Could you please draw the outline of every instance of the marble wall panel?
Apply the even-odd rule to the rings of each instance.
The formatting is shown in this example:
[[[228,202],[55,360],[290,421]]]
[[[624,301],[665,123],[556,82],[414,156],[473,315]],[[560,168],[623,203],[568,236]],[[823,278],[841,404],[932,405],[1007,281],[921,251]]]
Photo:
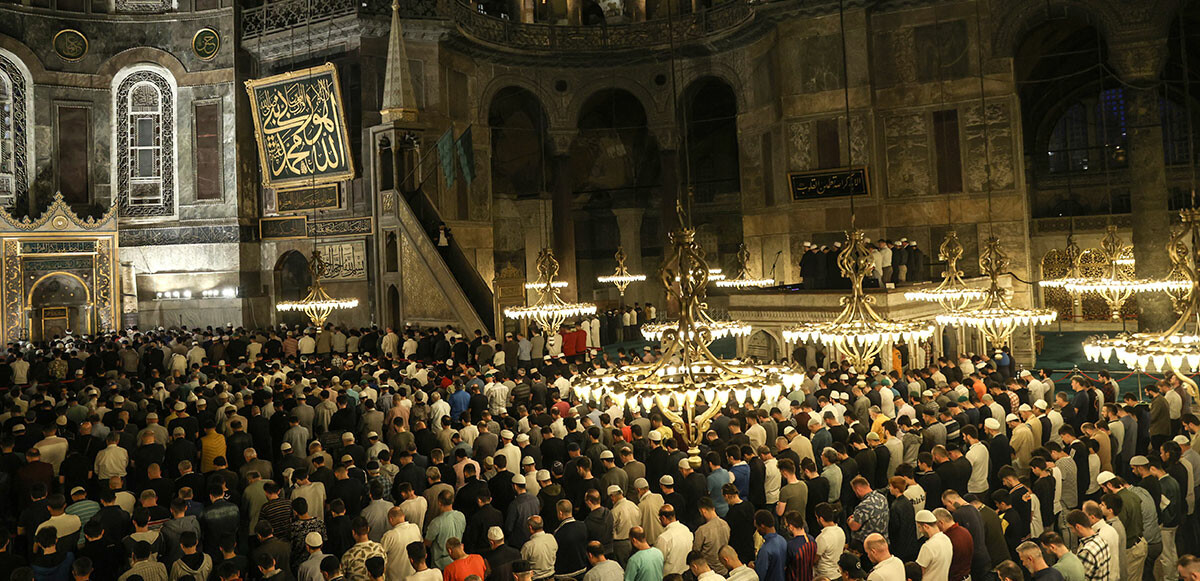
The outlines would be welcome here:
[[[964,141],[964,182],[968,192],[985,192],[988,173],[986,161],[990,159],[991,169],[991,190],[1011,189],[1015,184],[1014,121],[1009,103],[1000,101],[988,101],[985,108],[986,116],[980,114],[980,105],[976,103],[962,109],[962,122]]]
[[[908,112],[902,111],[886,115],[883,120],[888,196],[892,198],[921,196],[930,193],[932,188],[928,128],[925,116],[919,112]]]

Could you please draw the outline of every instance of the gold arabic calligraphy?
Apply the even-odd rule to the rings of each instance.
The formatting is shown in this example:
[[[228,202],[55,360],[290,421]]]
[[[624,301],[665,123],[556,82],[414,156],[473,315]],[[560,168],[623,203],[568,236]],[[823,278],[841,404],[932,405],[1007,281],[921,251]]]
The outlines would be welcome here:
[[[319,77],[289,83],[279,86],[260,89],[259,99],[262,133],[269,160],[269,169],[273,177],[281,178],[320,175],[341,169],[344,165],[340,107],[337,101],[332,79]]]

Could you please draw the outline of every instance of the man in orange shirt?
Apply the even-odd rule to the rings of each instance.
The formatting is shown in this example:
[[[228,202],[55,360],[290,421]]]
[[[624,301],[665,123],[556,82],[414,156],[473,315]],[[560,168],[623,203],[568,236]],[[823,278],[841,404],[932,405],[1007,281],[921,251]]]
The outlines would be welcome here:
[[[467,554],[460,539],[453,537],[446,541],[447,551],[453,561],[443,569],[443,581],[464,581],[473,574],[482,579],[486,576],[486,563],[482,556],[473,554]]]

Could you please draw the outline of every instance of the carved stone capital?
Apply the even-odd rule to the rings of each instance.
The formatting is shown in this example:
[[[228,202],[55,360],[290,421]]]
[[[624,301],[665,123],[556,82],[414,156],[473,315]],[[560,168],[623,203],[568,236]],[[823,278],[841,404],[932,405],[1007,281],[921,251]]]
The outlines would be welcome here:
[[[563,156],[569,155],[571,146],[578,133],[577,129],[550,129],[548,132],[548,137],[553,154]]]
[[[680,148],[681,142],[681,133],[679,129],[676,125],[661,125],[648,128],[655,137],[661,150],[675,150]]]
[[[1167,57],[1168,49],[1166,38],[1142,38],[1116,41],[1112,44],[1108,56],[1108,61],[1125,81],[1151,83],[1156,82],[1159,78]]]

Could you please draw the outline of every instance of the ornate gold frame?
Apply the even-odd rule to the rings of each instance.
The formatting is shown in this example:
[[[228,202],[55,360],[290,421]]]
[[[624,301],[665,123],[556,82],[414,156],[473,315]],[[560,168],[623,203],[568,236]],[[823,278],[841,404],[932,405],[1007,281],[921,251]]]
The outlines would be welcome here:
[[[313,185],[350,180],[355,177],[353,158],[345,115],[345,109],[336,65],[329,63],[260,79],[246,80],[245,84],[251,105],[251,114],[254,122],[256,143],[258,150],[263,186],[275,189],[284,189],[290,186],[309,184]],[[341,123],[342,140],[345,145],[347,157],[346,171],[317,177],[292,178],[281,180],[272,180],[266,162],[267,157],[263,146],[261,121],[258,113],[258,103],[254,91],[262,86],[276,84],[303,77],[310,77],[327,73],[331,77],[336,100],[342,116]]]

